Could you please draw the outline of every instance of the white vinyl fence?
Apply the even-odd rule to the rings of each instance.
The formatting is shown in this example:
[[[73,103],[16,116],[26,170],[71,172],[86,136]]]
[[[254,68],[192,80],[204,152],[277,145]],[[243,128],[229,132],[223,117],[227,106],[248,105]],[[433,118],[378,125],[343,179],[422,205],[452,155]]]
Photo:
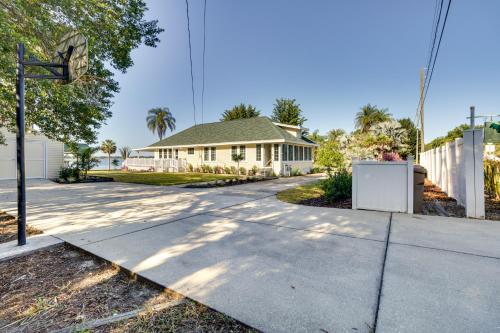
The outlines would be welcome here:
[[[352,169],[352,208],[383,211],[413,213],[413,159],[409,157],[408,161],[395,161],[391,162],[360,160],[353,160]]]
[[[483,130],[481,129],[464,131],[464,138],[459,138],[452,142],[437,148],[429,150],[420,154],[420,164],[427,169],[428,175],[428,179],[438,186],[451,197],[457,200],[458,203],[466,208],[467,217],[484,218],[485,213],[484,200],[484,177],[483,154]]]
[[[127,158],[125,162],[125,166],[130,170],[146,171],[169,172],[181,172],[187,170],[187,161],[184,159],[170,159],[138,158]]]

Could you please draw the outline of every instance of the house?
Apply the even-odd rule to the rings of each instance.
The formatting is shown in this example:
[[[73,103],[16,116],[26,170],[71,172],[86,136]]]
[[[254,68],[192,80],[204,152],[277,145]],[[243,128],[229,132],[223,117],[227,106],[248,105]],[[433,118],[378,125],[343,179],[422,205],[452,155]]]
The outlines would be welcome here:
[[[27,131],[25,135],[25,162],[26,178],[57,178],[59,170],[63,165],[64,144],[60,142],[52,140],[42,135],[33,134]],[[0,180],[17,179],[16,142],[16,134],[2,130],[2,132],[6,139],[6,145],[0,145]]]
[[[232,156],[240,153],[244,159],[238,164],[248,170],[256,167],[262,172],[269,173],[273,172],[278,175],[288,175],[293,169],[297,169],[304,173],[309,172],[313,165],[313,152],[317,145],[303,136],[305,128],[274,122],[266,117],[251,118],[202,124],[193,126],[144,148],[135,151],[146,151],[154,153],[154,159],[128,159],[126,164],[129,169],[164,171],[187,171],[190,165],[194,168],[199,168],[203,165],[226,167],[237,166],[237,162],[233,161]]]

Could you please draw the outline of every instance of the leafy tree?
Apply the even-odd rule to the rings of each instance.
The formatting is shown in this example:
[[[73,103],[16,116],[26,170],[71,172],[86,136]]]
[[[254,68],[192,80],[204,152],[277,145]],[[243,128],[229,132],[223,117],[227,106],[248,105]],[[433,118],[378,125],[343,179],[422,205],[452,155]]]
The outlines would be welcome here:
[[[237,162],[238,177],[240,175],[241,171],[239,165],[242,160],[244,160],[244,158],[243,154],[239,153],[241,154],[232,154],[232,160],[236,162]]]
[[[463,137],[463,132],[471,127],[467,124],[462,124],[458,126],[449,131],[448,131],[446,136],[438,137],[434,139],[429,143],[425,145],[425,150],[436,148],[441,146],[448,142],[452,142],[453,141],[457,138],[459,138]],[[478,126],[475,128],[480,128],[483,126]]]
[[[109,139],[103,141],[100,147],[101,151],[107,154],[108,156],[108,171],[112,170],[111,169],[111,154],[113,154],[115,153],[117,149],[116,144],[115,142]]]
[[[391,115],[388,111],[388,109],[380,109],[375,105],[368,104],[363,106],[360,110],[356,115],[355,122],[355,127],[362,132],[365,133],[369,131],[371,127],[378,123],[387,121],[391,119]]]
[[[332,169],[337,170],[341,170],[344,166],[344,156],[340,149],[340,148],[337,142],[330,140],[320,146],[318,150],[316,156],[316,163],[326,168],[328,173],[331,173]]]
[[[310,140],[318,144],[325,142],[326,138],[326,137],[320,134],[319,135],[319,130],[314,130],[313,132],[308,134],[307,137]]]
[[[24,42],[27,54],[32,54],[42,61],[50,61],[62,35],[71,30],[78,30],[87,37],[89,49],[89,71],[80,80],[69,85],[61,85],[48,80],[26,80],[26,124],[28,128],[35,124],[49,138],[67,142],[95,142],[98,128],[111,116],[110,109],[114,95],[119,91],[118,82],[114,80],[111,68],[124,72],[133,65],[131,51],[143,44],[154,48],[159,41],[158,36],[164,30],[158,27],[156,20],[145,20],[146,5],[143,0],[124,1],[120,0],[88,0],[84,1],[64,0],[30,0],[22,1],[0,0],[0,126],[12,131],[15,127],[15,107],[16,43]]]
[[[406,159],[408,155],[412,155],[412,156],[416,157],[417,134],[418,132],[419,134],[420,130],[416,128],[415,124],[413,122],[410,118],[402,118],[404,119],[399,119],[398,122],[400,123],[401,127],[405,129],[407,133],[407,140],[404,142],[407,146],[407,151],[406,153],[402,153],[400,154],[403,159]],[[418,149],[421,150],[421,147]]]
[[[256,110],[256,108],[250,104],[248,106],[242,103],[239,105],[237,105],[232,108],[228,110],[225,110],[220,119],[222,121],[229,121],[231,120],[242,119],[258,117],[260,116],[260,111]]]
[[[171,131],[175,130],[176,124],[176,120],[170,111],[166,106],[161,108],[154,108],[149,110],[148,115],[146,119],[148,129],[150,129],[153,133],[157,133],[160,140],[162,140],[168,128]]]
[[[327,137],[329,141],[332,141],[339,142],[342,137],[346,134],[344,130],[342,129],[332,129],[327,133]]]
[[[132,151],[130,147],[127,146],[123,146],[125,147],[119,148],[120,155],[123,160],[125,160],[131,155]]]
[[[302,111],[299,104],[297,104],[295,99],[290,99],[280,98],[276,100],[271,118],[272,120],[280,123],[292,125],[297,126],[301,126],[308,120],[302,116]]]
[[[407,131],[402,127],[400,123],[394,120],[387,121],[375,124],[370,130],[371,135],[374,140],[373,144],[378,151],[379,155],[383,154],[385,152],[398,152],[396,153],[406,152],[408,148],[405,143],[408,139]]]

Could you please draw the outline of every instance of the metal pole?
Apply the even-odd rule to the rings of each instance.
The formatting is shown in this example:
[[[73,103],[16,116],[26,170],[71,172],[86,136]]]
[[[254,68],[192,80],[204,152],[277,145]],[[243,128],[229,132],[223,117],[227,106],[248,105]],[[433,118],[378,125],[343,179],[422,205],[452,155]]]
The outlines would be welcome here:
[[[470,108],[470,126],[473,131],[475,128],[475,108],[476,107],[472,106]]]
[[[26,200],[25,177],[25,151],[24,143],[25,139],[24,98],[25,87],[24,68],[24,44],[21,43],[17,45],[18,60],[17,64],[16,91],[16,98],[17,102],[16,107],[16,119],[17,131],[16,135],[17,151],[17,186],[18,208],[18,245],[21,246],[26,244]]]

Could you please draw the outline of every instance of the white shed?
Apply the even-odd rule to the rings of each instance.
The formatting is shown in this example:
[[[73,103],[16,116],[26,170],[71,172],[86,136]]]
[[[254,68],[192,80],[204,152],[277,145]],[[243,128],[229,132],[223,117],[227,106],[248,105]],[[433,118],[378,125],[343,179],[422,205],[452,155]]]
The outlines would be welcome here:
[[[60,142],[49,139],[43,135],[37,135],[26,133],[25,138],[25,155],[26,177],[31,179],[36,178],[43,178],[48,179],[57,177],[59,170],[63,165],[64,144]],[[14,133],[2,131],[6,139],[6,145],[0,145],[0,180],[16,179],[17,175],[16,150],[16,137]]]

